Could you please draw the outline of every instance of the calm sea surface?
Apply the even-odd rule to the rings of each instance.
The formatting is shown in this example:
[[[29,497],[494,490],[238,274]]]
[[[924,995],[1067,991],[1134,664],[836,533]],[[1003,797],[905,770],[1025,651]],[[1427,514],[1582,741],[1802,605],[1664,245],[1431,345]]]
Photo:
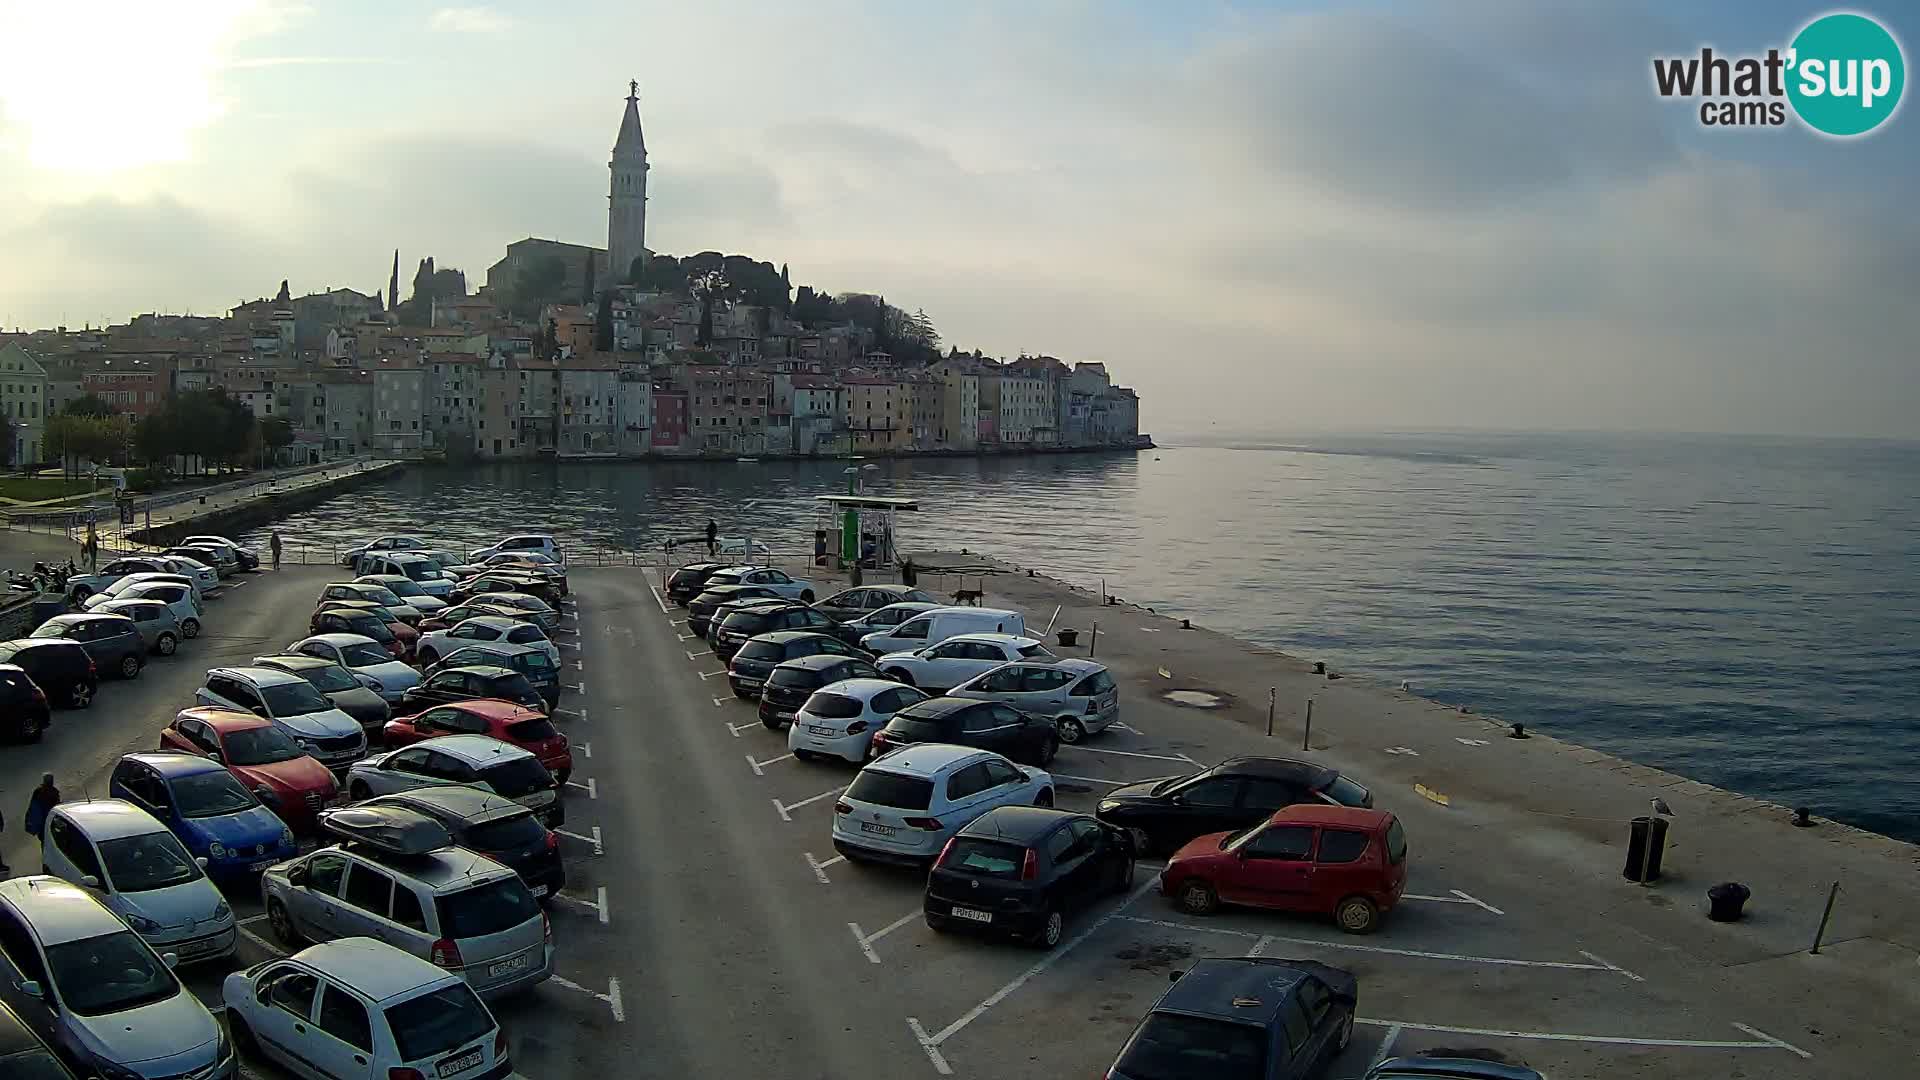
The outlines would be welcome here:
[[[1346,669],[1412,682],[1421,692],[1712,783],[1918,841],[1920,829],[1920,444],[1728,438],[1418,434],[1166,449],[1133,455],[873,462],[867,491],[920,497],[924,511],[900,519],[903,546],[988,551],[1195,621]],[[810,550],[817,494],[845,490],[844,462],[756,464],[511,465],[413,470],[387,485],[343,496],[281,525],[284,536],[326,542],[404,528],[456,543],[534,526],[636,548],[699,532],[711,514],[729,535],[747,531],[779,550]]]

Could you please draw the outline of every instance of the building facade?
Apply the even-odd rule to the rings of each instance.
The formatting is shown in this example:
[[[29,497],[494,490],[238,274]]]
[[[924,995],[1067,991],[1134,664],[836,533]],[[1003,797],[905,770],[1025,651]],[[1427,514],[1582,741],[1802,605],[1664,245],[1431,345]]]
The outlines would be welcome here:
[[[0,350],[0,408],[9,422],[13,433],[12,464],[17,468],[40,463],[44,455],[45,424],[48,401],[47,372],[39,358],[17,342],[10,342]]]

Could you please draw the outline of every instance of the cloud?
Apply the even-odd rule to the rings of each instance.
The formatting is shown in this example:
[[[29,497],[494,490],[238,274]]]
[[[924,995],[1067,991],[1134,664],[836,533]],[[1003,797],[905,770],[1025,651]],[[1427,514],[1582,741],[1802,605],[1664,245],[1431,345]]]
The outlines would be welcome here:
[[[505,33],[513,27],[513,20],[505,14],[487,7],[473,6],[441,8],[433,12],[429,20],[430,27],[434,30],[443,32],[492,35]]]

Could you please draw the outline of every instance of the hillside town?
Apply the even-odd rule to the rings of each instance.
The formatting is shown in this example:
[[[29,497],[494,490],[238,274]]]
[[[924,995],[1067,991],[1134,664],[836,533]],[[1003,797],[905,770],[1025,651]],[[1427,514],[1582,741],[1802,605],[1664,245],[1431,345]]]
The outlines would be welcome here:
[[[529,237],[510,244],[471,295],[464,274],[422,258],[404,300],[396,251],[385,292],[337,287],[294,297],[284,281],[276,296],[237,304],[223,316],[144,314],[112,327],[0,333],[0,403],[11,431],[9,463],[18,468],[57,464],[73,450],[48,425],[77,406],[123,414],[135,424],[202,392],[235,403],[278,432],[264,452],[286,463],[304,464],[363,454],[467,461],[542,458],[738,457],[1009,453],[1144,446],[1136,392],[1113,383],[1104,365],[1029,354],[1006,360],[946,346],[923,311],[905,312],[876,295],[793,288],[787,267],[712,251],[677,259],[645,248],[647,159],[635,88],[631,87],[611,158],[607,247]]]

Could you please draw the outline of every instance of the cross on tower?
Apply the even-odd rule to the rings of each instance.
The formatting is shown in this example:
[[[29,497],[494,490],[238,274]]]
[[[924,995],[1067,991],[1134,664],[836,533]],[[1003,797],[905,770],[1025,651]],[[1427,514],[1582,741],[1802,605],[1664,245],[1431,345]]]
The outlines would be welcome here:
[[[637,99],[637,80],[630,80],[630,95],[628,100],[632,101]]]

